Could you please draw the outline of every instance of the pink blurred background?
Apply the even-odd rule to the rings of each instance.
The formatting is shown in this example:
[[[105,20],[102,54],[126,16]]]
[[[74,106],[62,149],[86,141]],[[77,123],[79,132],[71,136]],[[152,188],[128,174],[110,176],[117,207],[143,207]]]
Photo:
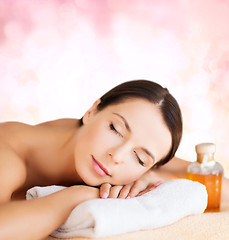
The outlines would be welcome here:
[[[124,81],[134,79],[149,79],[155,81],[168,88],[177,99],[180,104],[183,113],[184,127],[184,135],[177,156],[193,162],[196,158],[194,148],[195,144],[206,141],[214,141],[217,146],[217,160],[223,164],[227,176],[229,176],[229,148],[227,144],[229,140],[229,42],[229,0],[202,0],[198,1],[188,0],[51,0],[0,0],[0,93],[1,97],[0,106],[0,121],[16,120],[32,124],[57,118],[68,117],[79,118],[95,100],[112,87]]]

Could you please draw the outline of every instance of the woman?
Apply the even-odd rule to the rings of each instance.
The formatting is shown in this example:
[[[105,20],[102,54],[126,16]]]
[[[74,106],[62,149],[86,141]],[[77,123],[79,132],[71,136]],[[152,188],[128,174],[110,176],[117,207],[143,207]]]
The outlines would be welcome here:
[[[67,218],[73,209],[80,203],[87,200],[101,197],[126,198],[137,196],[157,186],[161,180],[168,180],[185,171],[183,167],[180,171],[169,173],[173,168],[162,170],[151,170],[164,164],[173,158],[180,142],[182,131],[182,121],[179,106],[168,90],[153,82],[144,80],[137,80],[124,83],[111,90],[94,103],[81,119],[61,119],[43,123],[33,126],[17,122],[8,122],[0,124],[0,239],[17,239],[19,235],[21,239],[40,239],[47,236],[61,225]],[[35,185],[46,186],[52,184],[70,186],[65,189],[45,197],[28,201],[24,201],[26,191]],[[181,161],[175,159],[175,169],[179,169]]]

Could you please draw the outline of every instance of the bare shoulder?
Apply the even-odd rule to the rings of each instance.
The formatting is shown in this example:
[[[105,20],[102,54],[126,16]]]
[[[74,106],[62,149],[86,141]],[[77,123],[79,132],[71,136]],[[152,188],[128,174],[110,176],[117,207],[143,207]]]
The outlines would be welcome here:
[[[2,136],[6,134],[6,133],[10,133],[9,134],[13,132],[27,128],[29,125],[30,127],[30,125],[20,122],[4,122],[0,123],[0,136]]]
[[[27,164],[26,160],[28,159],[33,146],[35,146],[40,133],[38,127],[23,123],[19,122],[5,122],[0,124],[0,202],[9,201],[11,198],[13,192],[22,187],[26,180],[27,174]]]
[[[43,134],[49,134],[50,131],[53,131],[61,128],[65,129],[74,128],[76,127],[79,121],[78,119],[56,119],[58,120],[49,121],[34,125],[27,124],[20,122],[8,122],[0,123],[0,143],[3,142],[10,145],[11,147],[15,148],[15,151],[20,148],[21,151],[25,150],[24,148],[29,144],[30,144],[37,139],[36,138],[42,135]]]
[[[24,182],[26,178],[26,166],[23,160],[23,156],[25,155],[25,148],[21,146],[23,146],[21,139],[23,139],[22,136],[26,135],[30,128],[30,126],[22,123],[16,122],[6,122],[0,124],[0,187],[0,202],[9,201],[14,190],[20,187]]]
[[[34,131],[35,131],[35,127],[31,125],[19,122],[5,122],[0,124],[0,145],[4,144],[6,147],[6,145],[11,148],[18,154],[22,157],[25,155],[26,148],[30,141]]]
[[[47,159],[56,159],[59,149],[72,131],[78,123],[78,119],[61,119],[57,120],[51,121],[35,125],[32,125],[19,122],[10,122],[0,123],[0,201],[7,201],[11,199],[11,194],[26,184],[30,184],[33,180],[33,175],[35,176],[41,174],[44,168],[43,166],[48,164]]]
[[[51,121],[47,121],[39,124],[36,126],[52,127],[59,127],[68,128],[72,128],[76,127],[79,123],[79,120],[78,119],[68,118],[62,118],[60,119],[53,120]]]

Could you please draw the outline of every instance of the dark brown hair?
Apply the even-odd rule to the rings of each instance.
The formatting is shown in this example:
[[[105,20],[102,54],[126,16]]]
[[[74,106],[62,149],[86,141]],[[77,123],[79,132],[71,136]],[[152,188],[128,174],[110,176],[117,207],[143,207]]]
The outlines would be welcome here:
[[[125,82],[113,88],[102,96],[100,104],[97,106],[97,110],[100,111],[110,105],[120,103],[128,99],[135,98],[141,98],[149,101],[156,105],[161,111],[164,120],[171,134],[172,138],[172,145],[169,152],[166,156],[158,162],[152,167],[158,167],[165,164],[172,158],[173,158],[178,147],[179,146],[182,134],[182,118],[180,109],[178,104],[174,97],[170,94],[168,90],[160,85],[152,81],[146,80],[134,80]]]

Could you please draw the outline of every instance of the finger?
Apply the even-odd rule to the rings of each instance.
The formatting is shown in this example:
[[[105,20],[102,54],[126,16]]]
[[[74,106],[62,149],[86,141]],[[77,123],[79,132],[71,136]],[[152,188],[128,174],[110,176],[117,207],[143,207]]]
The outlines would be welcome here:
[[[123,187],[124,186],[114,186],[110,188],[110,193],[108,197],[111,198],[118,198],[120,191]]]
[[[154,189],[163,183],[162,181],[160,181],[156,182],[153,186],[151,186],[150,190],[153,190]]]
[[[159,181],[157,182],[153,185],[147,188],[143,191],[138,194],[137,196],[140,196],[148,192],[153,190],[158,187],[158,186],[162,184],[162,181]]]
[[[105,183],[101,185],[100,188],[100,197],[104,199],[108,198],[109,194],[110,194],[111,184],[107,183]]]
[[[127,198],[131,188],[133,184],[129,184],[124,186],[123,187],[120,191],[118,198],[122,198],[123,199]]]
[[[140,196],[148,192],[152,191],[155,187],[154,186],[152,190],[152,186],[147,188],[143,191],[140,192],[140,194],[139,192],[137,196]]]
[[[147,184],[141,181],[136,181],[131,188],[129,194],[127,195],[131,197],[131,198],[136,196],[141,192],[145,190],[148,186]]]

